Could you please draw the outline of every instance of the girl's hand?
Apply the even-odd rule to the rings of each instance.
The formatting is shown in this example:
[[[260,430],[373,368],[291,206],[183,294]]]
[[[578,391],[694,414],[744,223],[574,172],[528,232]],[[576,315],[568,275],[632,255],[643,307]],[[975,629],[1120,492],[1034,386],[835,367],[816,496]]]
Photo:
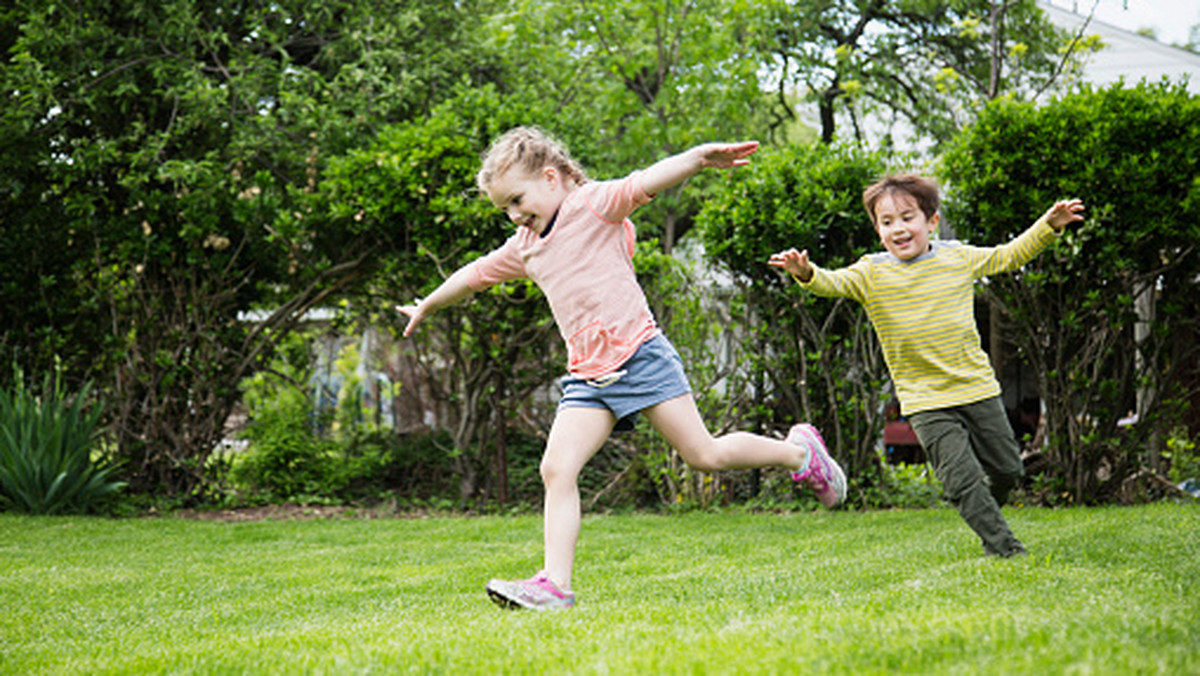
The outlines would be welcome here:
[[[1085,208],[1080,199],[1057,201],[1045,214],[1043,217],[1051,226],[1057,232],[1062,232],[1066,225],[1072,222],[1082,221],[1084,217],[1080,214]]]
[[[725,169],[749,164],[747,157],[757,151],[760,142],[754,141],[737,143],[711,143],[700,147],[700,163],[702,167]]]
[[[680,184],[704,168],[726,169],[745,165],[750,162],[745,158],[756,151],[760,144],[756,141],[736,143],[709,143],[692,147],[685,151],[659,161],[644,170],[642,177],[643,188],[647,194],[654,196],[665,190]]]
[[[804,283],[810,281],[813,273],[807,251],[798,251],[793,248],[786,251],[772,254],[768,262],[773,267],[781,268]]]
[[[405,338],[409,337],[416,327],[426,316],[426,312],[422,309],[423,305],[421,299],[416,299],[413,304],[401,306],[396,306],[397,310],[409,318],[409,321],[404,331],[403,335]]]

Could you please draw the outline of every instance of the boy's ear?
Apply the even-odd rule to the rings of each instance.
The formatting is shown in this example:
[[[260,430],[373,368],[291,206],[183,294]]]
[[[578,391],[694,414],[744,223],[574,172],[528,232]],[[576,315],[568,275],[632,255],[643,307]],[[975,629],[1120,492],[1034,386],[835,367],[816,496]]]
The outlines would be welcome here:
[[[940,221],[940,212],[935,212],[929,220],[931,231],[936,230]]]
[[[549,182],[553,183],[559,179],[559,173],[556,167],[547,164],[542,171],[543,177]]]

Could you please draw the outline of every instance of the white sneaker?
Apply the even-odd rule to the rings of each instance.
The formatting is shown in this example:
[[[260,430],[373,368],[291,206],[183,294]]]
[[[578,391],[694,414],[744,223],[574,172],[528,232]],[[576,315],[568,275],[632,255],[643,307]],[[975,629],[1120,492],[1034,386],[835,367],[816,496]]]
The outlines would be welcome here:
[[[576,597],[573,592],[562,590],[541,570],[532,579],[512,581],[493,579],[485,587],[490,598],[499,605],[506,608],[522,608],[539,610],[572,608]]]

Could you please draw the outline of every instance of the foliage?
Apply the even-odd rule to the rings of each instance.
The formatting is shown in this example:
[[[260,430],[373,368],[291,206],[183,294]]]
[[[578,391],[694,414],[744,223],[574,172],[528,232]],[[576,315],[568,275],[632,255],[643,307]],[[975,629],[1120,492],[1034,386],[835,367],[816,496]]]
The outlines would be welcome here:
[[[122,489],[126,484],[113,478],[114,466],[94,462],[91,455],[97,440],[97,428],[103,409],[97,405],[85,410],[91,392],[89,383],[73,396],[65,391],[60,372],[45,375],[39,394],[27,389],[21,369],[17,369],[11,388],[0,390],[0,507],[29,514],[54,514],[87,512],[103,499]]]
[[[1192,674],[1200,670],[1200,558],[1194,534],[1200,531],[1200,506],[1161,504],[1134,508],[1005,510],[1032,553],[1016,560],[985,559],[976,539],[952,509],[790,514],[701,513],[591,517],[585,520],[574,584],[579,604],[569,612],[528,614],[502,611],[491,604],[482,589],[488,578],[528,576],[541,564],[541,516],[369,519],[353,518],[224,523],[175,518],[125,520],[0,516],[6,566],[0,578],[0,635],[5,636],[4,671],[12,673],[419,673],[496,674],[1019,673]]]
[[[949,181],[946,215],[960,238],[987,244],[1003,243],[1028,226],[1058,199],[1078,196],[1088,205],[1087,221],[1064,234],[1059,244],[1017,273],[990,278],[986,292],[1005,312],[1008,337],[1036,370],[1047,411],[1052,472],[1063,479],[1073,500],[1090,502],[1114,498],[1127,478],[1155,459],[1146,455],[1177,423],[1198,381],[1196,337],[1200,315],[1200,257],[1196,249],[1200,226],[1200,101],[1180,84],[1162,83],[1095,90],[1087,87],[1041,106],[1004,99],[989,106],[946,154],[941,173]],[[1117,421],[1133,413],[1138,424],[1118,429]]]
[[[850,477],[848,481],[851,485],[850,493],[857,497],[857,504],[851,506],[865,509],[908,509],[931,508],[942,505],[942,486],[935,478],[932,467],[926,463],[906,463],[892,464],[881,461],[879,471],[872,475]]]
[[[823,142],[852,138],[864,143],[874,120],[903,120],[918,138],[943,143],[972,118],[977,105],[1007,93],[1035,97],[1070,70],[1076,56],[1093,46],[1052,26],[1033,0],[1001,2],[994,0],[919,0],[883,1],[835,0],[801,3],[779,0],[762,5],[768,29],[759,33],[761,51],[771,57],[781,104],[789,90],[797,90],[818,107]],[[852,133],[836,133],[840,126],[849,123]],[[891,143],[889,128],[884,142]]]
[[[708,255],[732,273],[743,290],[733,309],[736,325],[746,332],[739,339],[747,368],[736,390],[746,395],[739,409],[745,417],[765,416],[767,424],[781,429],[795,421],[811,421],[821,429],[833,452],[853,476],[878,472],[877,441],[882,426],[883,401],[888,376],[874,334],[861,307],[849,300],[819,298],[805,292],[766,263],[772,253],[792,247],[808,250],[814,263],[829,268],[845,266],[876,247],[878,240],[861,205],[861,192],[887,165],[887,156],[843,147],[789,147],[766,153],[725,185],[697,217]]]
[[[362,383],[354,377],[363,358],[351,343],[344,348],[336,366],[336,407],[320,407],[313,393],[321,386],[314,377],[312,356],[318,332],[293,336],[269,367],[242,382],[243,400],[249,422],[241,435],[248,443],[244,452],[233,453],[230,475],[232,487],[242,501],[357,502],[375,502],[386,499],[408,502],[453,496],[453,477],[442,434],[398,434],[394,429],[376,424],[363,406]]]
[[[1168,477],[1173,484],[1178,484],[1188,480],[1200,481],[1200,450],[1195,442],[1188,438],[1186,428],[1179,427],[1174,429],[1168,438],[1163,457],[1169,464]]]
[[[320,438],[314,433],[311,417],[311,407],[306,397],[289,396],[272,407],[254,412],[254,418],[243,434],[250,444],[244,458],[234,465],[232,478],[237,482],[245,482],[252,490],[265,492],[274,500],[294,500],[309,497],[325,497],[335,495],[345,488],[344,476],[336,471],[335,444]]]
[[[123,475],[133,490],[186,500],[203,498],[240,382],[262,367],[310,309],[350,296],[355,321],[399,325],[392,305],[425,294],[453,269],[499,244],[511,228],[473,193],[472,175],[489,140],[513,124],[538,123],[559,135],[596,177],[614,177],[702,141],[785,137],[772,131],[791,124],[797,94],[848,104],[855,116],[889,104],[935,138],[960,124],[973,99],[1043,85],[1062,37],[1044,29],[1031,2],[1007,3],[1004,32],[988,23],[999,3],[976,1],[749,3],[742,0],[689,0],[685,2],[474,0],[452,2],[313,0],[231,4],[211,0],[18,2],[0,12],[0,165],[0,308],[0,354],[40,373],[60,354],[71,377],[96,383]],[[458,503],[508,497],[510,480],[529,481],[529,451],[552,413],[546,387],[564,360],[550,317],[533,285],[511,283],[437,317],[404,349],[422,365],[440,428],[428,441],[444,447],[460,480]],[[794,386],[796,368],[870,345],[824,344],[827,326],[799,323],[745,343],[756,368],[729,371],[723,358],[693,357],[694,377],[731,396],[700,402],[707,418],[722,426],[737,419],[764,431],[816,408],[828,411],[834,428],[870,426],[878,378],[848,372],[839,383],[859,387],[839,400],[830,382],[816,407]],[[704,172],[641,210],[634,220],[667,251],[677,248],[726,172]],[[730,325],[794,312],[756,297],[730,298]],[[792,363],[769,360],[771,339],[807,340]],[[740,482],[718,477],[693,485],[698,505]],[[846,28],[883,7],[880,15],[851,50]],[[853,454],[867,462],[867,434],[845,432],[843,441],[858,438]],[[928,78],[931,61],[951,64],[943,78]],[[763,95],[764,80],[781,86],[774,106]],[[1187,393],[1162,391],[1162,401],[1179,407]],[[765,397],[774,390],[785,398],[778,416]],[[373,435],[364,447],[392,446]],[[683,346],[692,321],[678,327]]]
[[[113,399],[111,428],[133,488],[191,495],[204,483],[207,458],[222,436],[224,420],[238,399],[237,382],[257,368],[308,309],[355,282],[370,267],[373,238],[360,231],[309,228],[302,197],[315,188],[327,158],[359,145],[385,123],[420,115],[462,85],[486,81],[491,61],[479,50],[474,30],[489,0],[452,3],[326,0],[234,4],[204,0],[92,0],[52,5],[21,0],[0,19],[5,60],[0,66],[0,162],[7,168],[0,182],[0,217],[7,240],[0,251],[0,303],[7,309],[0,347],[34,369],[44,368],[52,354],[62,354],[69,371],[94,379],[103,395]],[[239,316],[263,303],[277,309],[257,323],[238,322]]]

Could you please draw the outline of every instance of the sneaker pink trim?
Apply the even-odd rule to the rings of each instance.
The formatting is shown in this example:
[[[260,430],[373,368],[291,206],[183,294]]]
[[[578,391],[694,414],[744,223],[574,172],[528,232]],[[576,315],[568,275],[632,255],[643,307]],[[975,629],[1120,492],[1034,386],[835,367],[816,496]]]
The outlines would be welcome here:
[[[539,571],[536,575],[527,580],[510,581],[494,579],[487,584],[486,590],[490,598],[499,605],[506,608],[524,608],[538,610],[571,608],[574,604],[574,593],[560,589],[548,576],[544,571]]]
[[[808,483],[822,504],[827,507],[832,507],[845,500],[846,492],[845,476],[840,466],[828,453],[825,443],[818,430],[810,424],[802,423],[792,427],[785,441],[807,448],[809,452],[807,466],[800,471],[791,473],[794,480]]]

